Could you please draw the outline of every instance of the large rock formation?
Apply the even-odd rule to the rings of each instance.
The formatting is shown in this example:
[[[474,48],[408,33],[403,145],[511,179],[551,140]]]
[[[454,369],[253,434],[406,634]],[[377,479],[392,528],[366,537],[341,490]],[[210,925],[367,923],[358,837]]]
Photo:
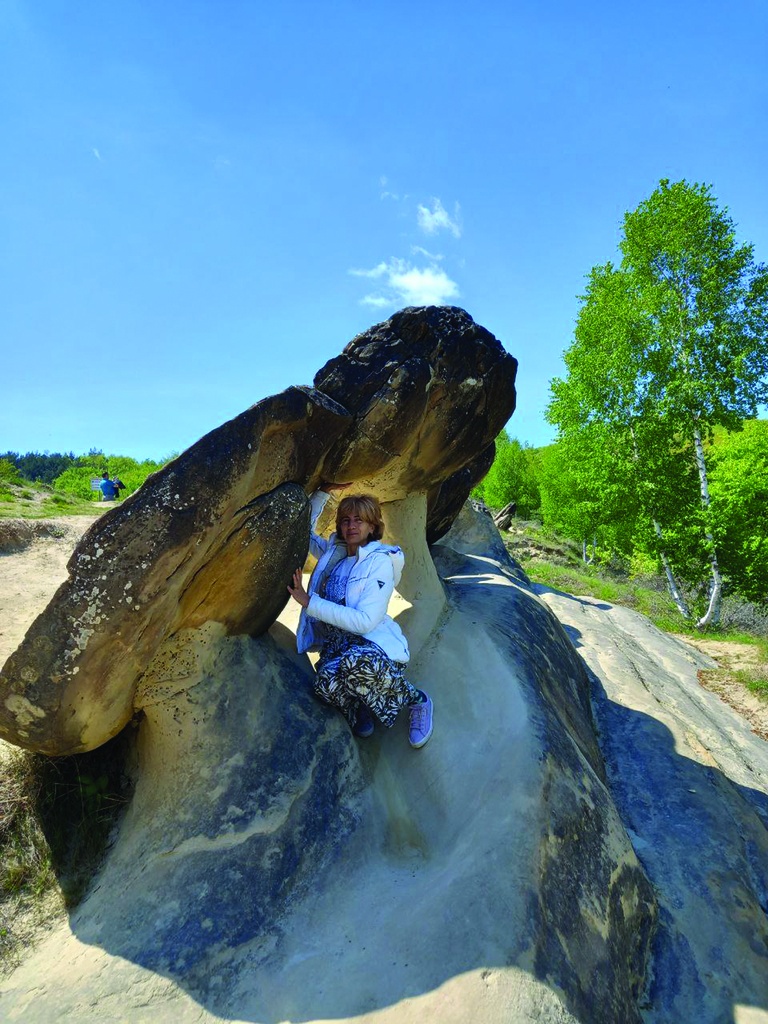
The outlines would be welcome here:
[[[263,401],[204,437],[93,526],[72,556],[70,576],[0,674],[0,737],[51,755],[93,749],[117,733],[143,705],[135,696],[148,665],[165,642],[183,630],[219,622],[229,635],[261,635],[288,601],[284,584],[306,557],[309,510],[305,492],[322,480],[353,480],[360,489],[373,489],[385,503],[420,493],[434,499],[436,512],[427,528],[431,538],[444,531],[492,457],[494,439],[514,409],[516,363],[495,338],[462,311],[448,306],[405,310],[356,338],[315,376],[314,388],[293,388]]]
[[[98,622],[73,655],[89,685],[63,684],[70,701],[46,697],[39,639],[62,640],[68,607],[74,615],[83,548],[72,558],[72,576],[5,670],[4,679],[44,714],[22,720],[30,747],[68,749],[108,735],[107,691],[138,710],[136,791],[102,870],[83,903],[0,988],[0,1006],[7,1020],[93,1022],[313,1021],[586,1024],[708,1024],[731,1019],[747,1024],[738,1006],[766,1009],[765,810],[768,776],[766,748],[695,683],[702,660],[675,641],[615,616],[588,668],[573,646],[597,635],[605,608],[535,590],[509,558],[490,519],[458,501],[501,424],[483,396],[503,410],[513,405],[513,363],[459,310],[406,311],[362,337],[317,375],[314,393],[293,390],[270,401],[294,411],[277,424],[261,404],[220,430],[233,446],[219,449],[215,431],[149,483],[146,496],[109,515],[84,541],[90,564],[139,550],[143,521],[149,553],[137,579],[102,601],[116,639],[140,648],[136,671],[124,674],[99,655],[111,633]],[[420,752],[408,747],[405,722],[356,742],[341,717],[310,697],[312,664],[294,648],[295,604],[262,633],[282,599],[269,603],[306,541],[306,503],[300,489],[326,476],[351,479],[383,496],[387,533],[401,542],[408,558],[395,614],[405,623],[414,655],[408,674],[436,698],[435,733]],[[221,488],[186,479],[184,466],[210,467]],[[720,752],[712,723],[726,723],[727,755]],[[111,574],[86,579],[102,596]],[[311,450],[318,422],[331,440]],[[674,820],[678,809],[691,817],[696,830]],[[395,430],[400,386],[402,436]],[[590,635],[581,610],[595,613]],[[688,744],[679,754],[664,735]],[[475,409],[480,425],[460,424]],[[441,446],[435,420],[446,424]]]

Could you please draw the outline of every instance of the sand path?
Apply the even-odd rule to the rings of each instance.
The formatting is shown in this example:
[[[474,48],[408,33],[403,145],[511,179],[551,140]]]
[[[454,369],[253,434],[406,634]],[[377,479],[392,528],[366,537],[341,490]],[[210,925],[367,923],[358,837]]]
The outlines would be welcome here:
[[[66,565],[75,546],[82,535],[99,516],[83,516],[41,520],[0,519],[0,666],[18,646],[32,622],[43,609],[67,575]]]

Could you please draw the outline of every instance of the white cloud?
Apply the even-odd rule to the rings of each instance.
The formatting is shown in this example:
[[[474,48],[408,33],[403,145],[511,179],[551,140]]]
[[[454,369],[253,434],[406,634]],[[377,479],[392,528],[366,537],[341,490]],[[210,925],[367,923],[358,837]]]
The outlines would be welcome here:
[[[445,257],[441,254],[435,254],[430,252],[422,247],[414,244],[411,248],[411,253],[414,255],[420,255],[431,261],[441,262]]]
[[[431,209],[423,205],[419,204],[417,212],[418,226],[427,234],[432,235],[441,230],[448,230],[457,238],[461,237],[460,215],[459,203],[454,204],[454,213],[452,218],[448,213],[439,198],[432,198],[431,203]]]
[[[352,269],[348,272],[354,276],[373,278],[379,278],[388,272],[389,265],[383,262],[370,270],[356,269]]]
[[[420,267],[398,258],[392,258],[386,263],[381,263],[369,270],[353,269],[348,272],[353,275],[382,281],[382,288],[379,292],[367,295],[361,300],[363,304],[379,308],[386,306],[410,305],[444,305],[450,300],[458,297],[460,293],[457,285],[442,268],[437,266],[434,262],[427,266]]]
[[[95,158],[100,162],[102,162],[102,158],[98,149],[94,147],[93,149],[92,147],[92,153]]]

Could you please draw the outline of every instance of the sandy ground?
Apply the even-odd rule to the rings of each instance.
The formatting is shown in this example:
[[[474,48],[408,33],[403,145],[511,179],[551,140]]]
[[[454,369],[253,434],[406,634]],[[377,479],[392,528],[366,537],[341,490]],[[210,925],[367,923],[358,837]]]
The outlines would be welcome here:
[[[29,627],[67,576],[66,564],[78,540],[97,516],[39,520],[0,519],[0,667],[20,643]],[[0,942],[2,957],[1,973],[8,971],[19,961],[19,951],[32,946],[53,921],[65,913],[59,889],[51,888],[34,902],[5,899],[0,907],[0,930],[6,927],[5,914],[12,914],[13,949]],[[17,750],[0,739],[0,766]]]
[[[699,683],[705,688],[716,694],[749,722],[754,732],[762,738],[768,741],[768,702],[753,694],[733,676],[734,671],[754,669],[761,664],[758,651],[754,646],[706,638],[696,639],[680,636],[679,639],[713,658],[718,663],[718,669],[714,671],[701,670],[698,674]],[[762,662],[762,670],[767,670]]]
[[[0,666],[20,643],[29,627],[67,576],[66,564],[79,538],[98,516],[40,520],[0,520]]]

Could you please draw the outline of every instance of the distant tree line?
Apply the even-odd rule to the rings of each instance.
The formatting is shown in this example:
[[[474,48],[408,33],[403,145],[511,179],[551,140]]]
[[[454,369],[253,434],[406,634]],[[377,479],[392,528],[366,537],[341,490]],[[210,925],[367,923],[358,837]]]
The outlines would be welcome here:
[[[31,452],[24,455],[10,451],[0,455],[0,477],[11,483],[26,481],[46,484],[58,491],[74,495],[84,500],[99,501],[101,492],[91,490],[91,480],[102,477],[105,472],[112,478],[119,477],[125,486],[123,497],[138,489],[148,476],[162,467],[170,459],[139,461],[130,457],[113,454],[107,455],[95,448],[85,454],[77,456],[73,453],[46,453]]]
[[[20,476],[27,481],[50,484],[68,468],[76,462],[76,457],[73,452],[67,453],[47,453],[29,452],[23,455],[11,451],[0,454],[0,459],[6,460],[15,466]]]

